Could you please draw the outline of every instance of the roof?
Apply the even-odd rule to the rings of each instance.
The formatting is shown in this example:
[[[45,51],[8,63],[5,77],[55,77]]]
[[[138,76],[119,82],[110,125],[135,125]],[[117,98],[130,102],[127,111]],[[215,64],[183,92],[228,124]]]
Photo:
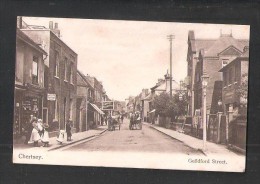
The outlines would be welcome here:
[[[47,53],[36,43],[24,33],[19,29],[17,29],[16,35],[18,36],[16,37],[22,40],[28,44],[32,47],[40,52],[45,55],[47,55]]]
[[[195,43],[196,52],[198,52],[202,49],[204,49],[204,51],[207,51],[210,47],[211,46],[213,45],[216,40],[210,39],[203,39],[205,40],[201,39],[197,39],[196,38]]]
[[[140,100],[150,101],[152,98],[152,96],[150,92],[147,96]]]
[[[166,82],[164,79],[164,82],[160,83],[160,84],[155,86],[150,89],[160,91],[165,91],[166,89]],[[174,80],[172,80],[172,90],[176,90],[179,89],[179,84]]]
[[[78,70],[77,69],[77,73],[81,76],[84,81],[85,82],[91,87],[94,89],[95,88],[91,85],[91,81],[89,81],[89,78],[83,74],[83,73]]]
[[[217,57],[219,53],[226,49],[227,48],[231,46],[236,47],[234,48],[238,49],[242,54],[244,47],[248,45],[246,41],[240,41],[237,39],[236,39],[231,35],[222,35],[206,50],[205,51],[204,49],[205,53],[204,57]],[[248,42],[249,44],[249,41]]]
[[[244,60],[248,60],[249,62],[248,58],[249,60],[249,50],[248,50],[246,51],[242,54],[242,55],[237,57],[233,60],[230,62],[225,66],[219,70],[219,72],[223,72],[225,70],[232,64],[235,62],[240,61],[244,59]]]
[[[217,39],[195,39],[195,35],[193,30],[190,30],[188,34],[188,38],[190,41],[192,49],[192,51],[197,53],[201,50],[203,49],[205,54],[204,56],[207,57],[214,57],[218,56],[218,54],[227,48],[231,46],[235,47],[237,49],[242,53],[245,46],[249,46],[249,40],[247,39],[237,39],[232,36],[232,34],[223,34]]]

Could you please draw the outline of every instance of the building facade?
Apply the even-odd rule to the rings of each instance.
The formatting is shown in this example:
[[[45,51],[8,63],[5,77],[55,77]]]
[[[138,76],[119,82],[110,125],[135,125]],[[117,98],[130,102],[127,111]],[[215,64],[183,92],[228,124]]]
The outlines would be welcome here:
[[[76,112],[76,131],[79,132],[85,131],[91,129],[94,123],[94,114],[95,110],[91,105],[94,101],[94,86],[92,86],[90,81],[89,80],[84,74],[79,71],[77,71],[77,93]]]
[[[244,48],[249,45],[249,41],[234,38],[232,34],[220,34],[220,37],[217,39],[195,39],[194,31],[189,31],[188,37],[187,70],[187,78],[189,82],[187,86],[188,93],[190,94],[188,112],[189,116],[194,116],[195,112],[202,112],[202,84],[201,77],[205,71],[209,77],[207,88],[206,105],[207,110],[206,114],[215,114],[219,111],[218,102],[222,100],[222,83],[223,79],[221,73],[218,71],[238,56],[242,55]]]
[[[26,123],[30,121],[30,116],[32,115],[39,118],[44,118],[44,110],[43,106],[44,102],[44,95],[46,87],[44,84],[44,63],[47,56],[47,53],[40,47],[31,39],[26,35],[18,28],[16,34],[16,56],[15,79],[15,87],[14,110],[14,127],[13,133],[16,138],[23,133],[22,130]]]
[[[76,121],[76,95],[77,85],[76,87],[77,79],[77,54],[66,44],[60,39],[60,31],[56,22],[53,28],[53,22],[51,21],[48,28],[41,26],[26,26],[21,29],[24,33],[38,44],[47,52],[48,56],[46,57],[45,68],[45,75],[44,82],[46,87],[46,91],[44,95],[44,104],[43,102],[44,113],[43,120],[44,118],[44,123],[48,123],[50,127],[50,132],[56,133],[55,132],[61,129],[65,129],[65,124],[67,121],[71,121],[73,125],[73,130],[75,129]]]
[[[230,63],[223,67],[220,71],[221,73],[222,71],[223,79],[223,86],[222,91],[223,98],[222,96],[223,102],[223,111],[226,116],[229,112],[230,112],[234,113],[231,115],[236,115],[241,114],[246,115],[246,112],[243,112],[244,104],[248,103],[247,102],[246,98],[241,96],[239,90],[239,89],[243,82],[243,77],[248,78],[249,53],[249,52],[248,48],[245,48],[244,53],[240,56],[231,61]],[[249,89],[243,89],[246,91]],[[247,86],[247,84],[244,85]]]

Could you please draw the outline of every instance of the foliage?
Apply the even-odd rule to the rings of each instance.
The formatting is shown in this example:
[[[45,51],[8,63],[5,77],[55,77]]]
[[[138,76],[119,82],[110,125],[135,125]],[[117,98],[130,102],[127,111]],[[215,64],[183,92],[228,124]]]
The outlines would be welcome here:
[[[246,73],[242,75],[241,79],[241,83],[238,87],[238,90],[237,91],[239,95],[242,99],[247,100],[248,92],[248,73]]]
[[[182,94],[182,99],[180,99],[180,93],[175,94],[171,99],[170,95],[167,93],[161,93],[160,95],[155,97],[154,104],[154,106],[156,110],[156,114],[158,114],[161,116],[166,117],[170,117],[173,119],[177,119],[178,117],[186,114],[187,106],[187,98],[185,94]]]

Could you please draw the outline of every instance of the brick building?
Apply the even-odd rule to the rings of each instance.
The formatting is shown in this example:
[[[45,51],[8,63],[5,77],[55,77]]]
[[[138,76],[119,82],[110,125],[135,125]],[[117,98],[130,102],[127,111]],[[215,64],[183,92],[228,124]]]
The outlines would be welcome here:
[[[45,61],[45,75],[44,82],[46,87],[46,91],[44,95],[43,108],[44,109],[43,116],[44,122],[49,124],[50,128],[50,131],[54,133],[60,129],[65,129],[65,125],[66,121],[72,121],[73,127],[73,131],[75,127],[76,117],[76,92],[77,88],[76,84],[77,80],[77,54],[66,44],[60,39],[60,31],[58,28],[58,22],[53,27],[53,23],[51,20],[48,28],[41,26],[29,25],[22,23],[19,24],[22,25],[22,31],[29,37],[42,47],[48,54]],[[52,99],[48,98],[49,93],[52,95]]]
[[[240,87],[243,79],[243,76],[248,77],[249,54],[249,52],[248,48],[245,48],[244,53],[240,56],[231,61],[230,63],[223,67],[220,71],[223,75],[223,87],[222,91],[223,101],[224,114],[228,114],[228,112],[232,112],[236,113],[232,115],[242,114],[241,113],[241,104],[243,104],[247,102],[246,100],[241,97],[238,91],[239,85]]]
[[[249,41],[234,38],[232,34],[221,34],[218,39],[196,39],[195,36],[194,31],[189,31],[188,38],[188,45],[187,60],[188,64],[187,71],[187,78],[189,82],[187,86],[188,93],[192,96],[189,99],[189,110],[188,115],[193,116],[196,110],[201,111],[202,103],[202,84],[201,77],[204,71],[208,74],[209,78],[207,89],[207,105],[206,103],[207,110],[207,114],[213,114],[217,113],[218,109],[218,101],[222,99],[222,76],[220,72],[218,72],[221,68],[237,57],[242,55],[244,48],[249,45]]]
[[[15,86],[14,109],[14,129],[13,133],[15,137],[21,135],[22,129],[25,125],[25,123],[30,121],[30,115],[33,115],[39,118],[44,118],[44,112],[43,108],[45,87],[44,84],[44,63],[47,56],[47,53],[40,47],[31,39],[26,35],[18,28],[16,34],[16,56],[15,79]]]

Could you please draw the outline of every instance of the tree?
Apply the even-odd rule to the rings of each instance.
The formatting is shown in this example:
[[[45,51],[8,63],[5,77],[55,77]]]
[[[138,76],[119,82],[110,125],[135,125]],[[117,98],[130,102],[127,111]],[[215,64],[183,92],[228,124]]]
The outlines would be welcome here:
[[[247,102],[248,90],[248,73],[246,73],[242,75],[241,79],[241,83],[238,87],[237,91],[240,97],[243,101]]]
[[[178,119],[178,117],[186,114],[187,106],[187,98],[185,94],[181,94],[181,92],[177,93],[171,98],[169,94],[167,93],[162,93],[158,96],[156,96],[154,102],[154,106],[156,110],[156,114],[159,114],[160,116],[167,117],[172,117],[170,118],[174,120]],[[182,95],[182,99],[180,99],[180,95]]]

